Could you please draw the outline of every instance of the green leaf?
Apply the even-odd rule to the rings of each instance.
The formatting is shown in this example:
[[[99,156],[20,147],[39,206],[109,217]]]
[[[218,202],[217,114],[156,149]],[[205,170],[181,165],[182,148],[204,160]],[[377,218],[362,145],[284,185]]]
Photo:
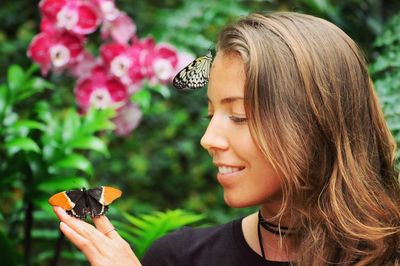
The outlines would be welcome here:
[[[45,126],[45,125],[39,122],[32,120],[19,120],[17,121],[9,127],[9,131],[17,133],[18,132],[23,132],[27,131],[28,132],[33,129],[38,129],[36,130],[44,131],[46,127]]]
[[[106,144],[100,138],[93,136],[86,136],[82,137],[76,138],[67,143],[65,146],[69,148],[83,149],[87,149],[96,151],[102,153],[104,156],[109,157],[109,153]]]
[[[8,150],[8,151],[11,155],[16,153],[21,150],[23,151],[30,152],[30,151],[38,153],[40,152],[40,149],[36,142],[30,138],[26,137],[18,137],[20,138],[15,138],[10,140],[6,142],[5,146]]]
[[[116,111],[113,109],[106,109],[100,110],[92,108],[85,114],[81,130],[81,132],[86,134],[93,133],[98,131],[107,130],[112,130],[116,127],[115,126],[111,121],[112,118],[116,116]]]
[[[73,138],[77,134],[79,133],[79,128],[81,123],[79,115],[77,114],[75,110],[71,109],[69,109],[66,114],[63,125],[62,136],[63,140],[66,142]]]
[[[73,153],[69,155],[68,155],[62,159],[57,161],[53,164],[53,167],[57,168],[72,169],[77,169],[85,172],[91,175],[93,174],[93,168],[91,162],[83,156],[78,154]]]
[[[32,64],[29,68],[27,71],[26,69],[25,76],[28,78],[32,76],[33,74],[34,73],[40,69],[40,66],[37,64]]]
[[[23,69],[18,65],[11,65],[8,69],[8,74],[7,72],[8,78],[8,85],[11,91],[14,91],[14,95],[18,91],[25,79],[25,77]]]
[[[49,229],[35,229],[33,230],[32,231],[32,237],[35,239],[54,240],[58,237],[58,231]]]
[[[8,110],[8,113],[7,111],[3,121],[3,125],[7,127],[11,126],[12,124],[16,123],[16,122],[18,119],[18,114],[10,110]]]
[[[171,97],[171,93],[170,89],[167,86],[159,84],[157,86],[149,87],[153,90],[157,92],[163,96],[165,98],[169,98]]]
[[[169,210],[165,212],[155,212],[151,214],[146,214],[135,217],[127,213],[123,213],[123,215],[135,228],[129,229],[123,226],[119,228],[119,232],[124,235],[126,239],[130,240],[135,247],[135,251],[139,258],[143,256],[145,252],[152,243],[155,240],[169,232],[185,225],[197,222],[205,217],[202,215],[196,214],[183,210],[178,209],[176,210]]]
[[[38,189],[45,192],[54,193],[60,191],[75,189],[83,187],[89,187],[88,183],[86,179],[82,177],[77,177],[73,176],[75,177],[56,177],[49,180],[44,180],[38,184]]]
[[[139,91],[132,95],[131,100],[133,102],[139,105],[140,109],[145,111],[146,110],[150,107],[152,97],[150,91],[147,89],[143,89]]]
[[[54,84],[50,82],[49,82],[44,79],[40,77],[33,77],[33,78],[24,83],[22,88],[20,92],[16,96],[17,101],[20,101],[29,97],[37,93],[41,92],[45,89],[52,89],[54,88]]]
[[[0,231],[0,250],[1,264],[3,265],[7,265],[12,266],[17,265],[16,253],[16,249],[12,247],[11,243],[4,233]]]
[[[7,87],[4,83],[3,85],[0,85],[0,117],[1,119],[1,115],[4,111],[7,105]]]

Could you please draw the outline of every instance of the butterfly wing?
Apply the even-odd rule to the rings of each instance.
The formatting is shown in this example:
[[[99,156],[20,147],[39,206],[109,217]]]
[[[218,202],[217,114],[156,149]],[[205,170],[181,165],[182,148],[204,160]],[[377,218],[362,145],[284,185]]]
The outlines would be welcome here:
[[[69,215],[81,218],[85,218],[87,214],[88,208],[86,204],[85,197],[85,193],[81,190],[69,190],[67,191],[60,192],[56,194],[49,198],[48,202],[53,206],[58,206],[66,210]]]
[[[111,187],[106,186],[102,186],[102,187],[93,188],[88,190],[88,194],[89,200],[88,200],[90,208],[91,208],[91,214],[92,216],[96,216],[103,215],[108,209],[108,205],[112,203],[115,199],[119,198],[122,194],[122,192],[118,189]]]
[[[99,216],[103,214],[108,210],[108,206],[106,206],[101,203],[100,203],[103,192],[103,188],[102,187],[98,187],[98,188],[89,189],[88,192],[88,204],[90,208],[90,212],[91,216]]]
[[[209,53],[206,55],[198,58],[193,61],[184,68],[174,77],[173,81],[173,85],[178,89],[195,89],[200,88],[204,86],[208,83],[210,68],[212,60],[212,55],[210,50]]]
[[[65,194],[69,191],[64,191],[53,195],[54,196],[50,197],[48,201],[50,205],[54,206],[58,206],[66,210],[71,210],[75,205],[75,203],[71,201],[71,199]]]
[[[90,208],[88,205],[87,197],[87,193],[85,193],[83,189],[79,190],[75,190],[67,191],[66,193],[70,200],[75,203],[75,205],[71,210],[67,211],[68,214],[75,217],[82,219],[85,219],[86,217],[90,212]]]
[[[53,206],[59,206],[67,211],[68,214],[78,218],[85,219],[87,215],[98,216],[104,214],[108,209],[108,205],[112,203],[116,199],[122,195],[121,191],[115,188],[104,186],[86,190],[85,189],[64,191],[56,194],[49,198],[48,202]]]

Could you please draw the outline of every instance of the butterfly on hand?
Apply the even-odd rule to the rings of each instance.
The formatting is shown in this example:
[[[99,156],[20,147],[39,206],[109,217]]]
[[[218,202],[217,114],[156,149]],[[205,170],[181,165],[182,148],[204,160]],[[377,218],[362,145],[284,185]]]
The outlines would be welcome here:
[[[87,215],[94,217],[102,215],[108,210],[109,206],[113,201],[121,196],[122,192],[118,189],[111,187],[106,186],[102,186],[90,189],[83,188],[75,190],[70,190],[57,193],[50,197],[48,201],[50,205],[54,206],[58,206],[66,210],[66,212],[70,215],[81,219],[85,219]]]
[[[177,88],[182,90],[189,89],[195,89],[203,87],[208,83],[209,76],[212,59],[212,54],[210,49],[208,54],[204,56],[197,58],[180,71],[173,79],[173,86]]]

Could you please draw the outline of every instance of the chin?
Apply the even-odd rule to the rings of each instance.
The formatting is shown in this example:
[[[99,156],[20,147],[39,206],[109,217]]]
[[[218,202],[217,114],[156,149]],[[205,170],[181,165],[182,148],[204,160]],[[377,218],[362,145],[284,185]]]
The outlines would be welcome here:
[[[245,197],[237,197],[239,196],[230,197],[229,195],[225,194],[224,195],[224,200],[227,205],[232,208],[241,208],[252,207],[260,204],[257,202],[243,200],[247,198]]]

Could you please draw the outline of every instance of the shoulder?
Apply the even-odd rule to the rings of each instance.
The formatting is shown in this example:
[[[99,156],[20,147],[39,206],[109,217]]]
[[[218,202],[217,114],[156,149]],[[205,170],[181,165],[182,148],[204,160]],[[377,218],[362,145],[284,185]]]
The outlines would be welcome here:
[[[201,262],[210,262],[211,258],[221,257],[229,245],[234,245],[234,228],[239,224],[241,220],[235,220],[225,224],[212,227],[200,228],[184,227],[165,236],[155,241],[146,253],[142,260],[143,265],[190,265],[188,263],[196,261],[196,265],[206,265]]]

